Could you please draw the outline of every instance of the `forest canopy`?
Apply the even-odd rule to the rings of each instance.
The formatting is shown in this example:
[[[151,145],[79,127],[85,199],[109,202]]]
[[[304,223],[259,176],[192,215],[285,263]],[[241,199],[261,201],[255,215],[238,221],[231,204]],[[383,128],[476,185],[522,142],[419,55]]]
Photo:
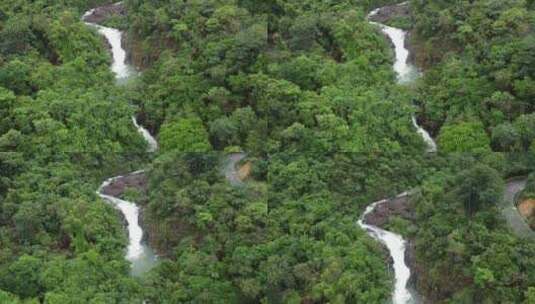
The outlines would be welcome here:
[[[112,2],[105,0],[4,0],[0,5],[0,303],[374,303],[389,301],[394,284],[388,251],[356,223],[370,203],[410,190],[408,216],[393,216],[385,225],[410,241],[417,277],[413,283],[422,297],[436,303],[531,303],[535,298],[535,243],[511,230],[501,210],[511,177],[527,176],[535,166],[535,69],[534,2],[523,0],[437,1],[408,1],[408,14],[390,22],[409,30],[411,58],[423,75],[409,85],[400,85],[393,67],[395,56],[390,40],[366,17],[372,9],[401,2],[359,0],[307,1],[269,0],[122,1],[123,12],[107,16],[101,24],[122,29],[128,61],[142,72],[119,86],[110,67],[112,59],[106,39],[80,19],[85,11]],[[140,207],[140,223],[146,233],[143,240],[158,253],[158,264],[142,276],[131,276],[131,263],[124,257],[129,240],[121,213],[96,194],[100,184],[111,176],[124,175],[141,168],[146,179],[144,186],[126,191],[122,198],[134,200]],[[243,152],[243,159],[237,163],[243,178],[234,183],[224,176],[230,152]],[[132,116],[158,140],[159,150],[152,154],[132,122]],[[438,153],[427,153],[427,145],[412,123],[413,116],[438,142]],[[526,193],[533,189],[530,177]]]

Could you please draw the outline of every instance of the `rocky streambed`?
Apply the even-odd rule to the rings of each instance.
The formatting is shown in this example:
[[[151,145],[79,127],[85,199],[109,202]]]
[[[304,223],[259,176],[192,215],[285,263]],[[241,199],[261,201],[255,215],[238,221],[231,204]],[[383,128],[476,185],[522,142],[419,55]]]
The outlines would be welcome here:
[[[413,223],[415,218],[414,208],[410,193],[402,193],[402,194],[392,198],[386,199],[381,203],[376,205],[375,208],[364,216],[363,221],[367,224],[378,227],[384,230],[388,229],[389,224],[392,219],[398,217]],[[430,303],[428,301],[424,301],[424,299],[420,292],[416,292],[418,284],[419,274],[423,271],[423,267],[417,263],[416,259],[415,244],[415,239],[405,236],[405,245],[404,262],[411,271],[407,283],[407,289],[412,293],[412,302]],[[394,268],[394,260],[390,255],[388,259],[389,267],[393,272]]]
[[[146,183],[146,179],[142,171],[137,171],[127,175],[112,177],[104,181],[96,192],[100,197],[108,202],[121,212],[126,223],[129,243],[126,252],[126,259],[131,262],[131,270],[133,275],[141,275],[153,267],[156,263],[157,258],[150,246],[147,246],[143,239],[144,233],[140,223],[140,209],[135,202],[123,199],[122,197],[129,184],[135,187],[143,187]],[[93,9],[85,13],[81,18],[87,25],[96,29],[98,33],[105,37],[112,55],[112,63],[110,68],[116,77],[117,84],[120,84],[135,74],[135,69],[126,63],[126,53],[123,47],[123,33],[117,29],[100,25],[109,14],[122,13],[124,9],[122,3],[119,3]],[[147,152],[154,152],[157,148],[157,142],[148,131],[138,124],[135,117],[132,117],[133,125],[147,142]]]
[[[110,17],[119,15],[122,16],[126,16],[126,10],[122,2],[118,2],[118,3],[101,6],[90,10],[91,13],[84,16],[84,21],[90,23],[97,24],[101,24],[106,21]]]
[[[390,253],[390,265],[394,273],[394,286],[392,294],[392,303],[397,304],[406,304],[423,302],[413,286],[417,285],[417,277],[415,270],[420,269],[416,264],[413,241],[407,240],[401,235],[387,229],[386,225],[395,215],[410,221],[415,220],[409,203],[410,193],[406,192],[392,198],[383,200],[372,203],[368,206],[358,222],[359,226],[367,231],[369,235],[382,243]],[[395,58],[393,69],[397,73],[398,84],[408,84],[421,75],[417,68],[409,62],[410,53],[406,45],[407,32],[402,29],[383,24],[391,19],[394,14],[403,14],[408,15],[408,3],[403,3],[398,5],[389,6],[373,10],[368,16],[371,24],[376,25],[386,35],[393,45]],[[413,116],[411,120],[414,127],[428,147],[427,152],[437,152],[437,146],[433,139],[425,129],[418,125],[416,117]]]
[[[123,197],[127,189],[135,189],[145,194],[146,194],[148,188],[147,181],[147,177],[144,171],[136,171],[123,176],[118,177],[101,189],[102,194],[108,195],[116,197]]]
[[[407,1],[399,4],[386,6],[382,7],[376,11],[374,15],[370,17],[370,20],[383,24],[388,24],[388,22],[394,18],[409,18],[411,15],[409,6]]]

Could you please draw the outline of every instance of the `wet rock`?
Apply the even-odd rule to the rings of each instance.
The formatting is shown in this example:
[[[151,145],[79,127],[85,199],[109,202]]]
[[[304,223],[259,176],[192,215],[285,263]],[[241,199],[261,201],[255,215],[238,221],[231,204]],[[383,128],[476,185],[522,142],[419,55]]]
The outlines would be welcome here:
[[[123,47],[126,53],[126,61],[134,66],[139,69],[142,69],[148,67],[150,62],[145,56],[142,51],[142,47],[140,41],[134,37],[136,36],[128,32],[124,32],[122,42]],[[154,131],[154,128],[150,128],[142,118],[141,120],[140,120],[142,124],[149,127],[148,129],[152,132]]]
[[[398,216],[409,221],[414,222],[415,220],[414,208],[409,194],[405,194],[394,198],[389,199],[381,204],[377,205],[373,211],[368,214],[364,220],[368,224],[373,225],[384,229],[391,216]],[[424,269],[417,261],[416,256],[415,244],[414,239],[407,239],[405,255],[405,262],[411,271],[411,275],[408,282],[409,289],[418,290],[418,294],[421,298],[419,302],[424,303],[431,303],[430,301],[426,300],[422,297],[422,292],[418,289],[420,273],[423,273]],[[393,260],[388,251],[384,254],[389,257],[386,262],[389,268],[389,272],[393,273]]]
[[[407,265],[411,270],[411,276],[408,282],[409,286],[415,286],[415,284],[417,280],[417,276],[413,270],[416,269],[416,258],[415,243],[413,239],[408,239],[407,242],[405,254],[405,262]]]
[[[141,208],[139,209],[138,220],[140,227],[143,227],[142,243],[151,245],[150,244],[150,242],[151,238],[149,229],[144,229],[149,225],[146,223],[145,216],[145,208]],[[151,248],[155,248],[153,247],[151,246]]]
[[[90,15],[84,16],[84,21],[92,23],[100,24],[108,18],[113,15],[126,15],[126,11],[124,6],[122,2],[118,2],[120,3],[111,4],[95,8]]]
[[[365,219],[365,223],[383,228],[385,224],[387,224],[390,216],[399,216],[412,222],[415,218],[410,201],[410,195],[403,195],[405,196],[396,197],[388,200],[384,203],[377,205],[374,210],[367,215]]]
[[[417,289],[419,276],[418,274],[421,272],[421,266],[417,264],[416,258],[416,254],[415,243],[414,239],[407,240],[405,255],[405,262],[411,270],[411,274],[408,282],[408,286],[412,289]]]
[[[407,32],[407,34],[405,38],[405,46],[408,51],[409,51],[409,55],[407,59],[408,62],[416,65],[417,61],[416,54],[417,54],[413,41],[414,41],[413,37],[414,35],[412,31],[411,32]]]
[[[370,20],[376,22],[383,24],[387,24],[390,19],[395,18],[408,18],[411,16],[410,7],[408,2],[404,2],[396,5],[392,5],[383,7],[378,10],[377,13],[369,17]],[[408,30],[405,39],[405,46],[409,52],[408,62],[415,64],[417,61],[416,55],[415,48],[412,42],[413,40],[413,33]],[[392,46],[394,45],[390,42]]]
[[[246,153],[233,153],[227,156],[227,164],[223,167],[223,172],[226,178],[230,183],[231,185],[235,186],[239,186],[243,185],[243,182],[240,176],[240,174],[239,170],[237,166],[240,161],[246,157]]]
[[[125,192],[127,188],[132,188],[136,189],[142,193],[147,193],[148,182],[147,175],[143,172],[135,172],[118,178],[102,189],[103,194],[115,197],[121,197]]]
[[[377,10],[376,14],[369,17],[371,21],[377,22],[385,24],[389,20],[394,17],[410,17],[410,11],[408,2],[404,2],[396,5],[392,5],[383,7]]]

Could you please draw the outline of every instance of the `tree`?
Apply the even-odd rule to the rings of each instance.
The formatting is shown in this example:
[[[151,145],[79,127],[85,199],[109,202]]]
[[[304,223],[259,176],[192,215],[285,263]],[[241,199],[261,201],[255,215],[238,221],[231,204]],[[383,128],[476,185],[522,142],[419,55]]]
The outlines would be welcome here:
[[[495,282],[495,279],[493,274],[491,270],[484,268],[477,268],[475,273],[475,277],[474,277],[476,285],[481,288],[490,286],[491,284]]]
[[[19,295],[23,298],[34,297],[39,295],[43,288],[40,279],[43,265],[41,260],[33,256],[23,255],[10,265],[6,271],[0,277],[0,287],[6,290],[12,291],[14,294]]]
[[[164,152],[173,150],[181,152],[207,152],[212,149],[208,139],[208,134],[206,131],[202,121],[196,116],[193,116],[185,118],[180,118],[176,121],[164,123],[161,128],[159,135],[159,140],[162,152]]]
[[[232,120],[227,117],[221,117],[210,123],[210,134],[214,141],[216,146],[220,148],[238,143],[238,127],[236,123]]]
[[[249,106],[245,107],[239,108],[234,111],[231,116],[232,121],[238,126],[238,129],[241,139],[245,139],[248,133],[255,129],[260,129],[264,126],[258,119],[253,109]]]
[[[290,36],[289,43],[290,48],[295,51],[298,50],[308,50],[313,47],[316,43],[316,38],[319,34],[318,24],[317,16],[313,15],[306,15],[296,20],[289,29],[288,35]]]
[[[16,94],[23,94],[27,95],[31,93],[32,87],[30,81],[30,74],[31,68],[29,64],[20,60],[15,59],[2,66],[0,64],[0,85],[12,91]]]
[[[511,152],[518,150],[520,143],[520,136],[519,134],[512,124],[508,123],[504,123],[497,126],[493,129],[492,134],[492,141],[493,147],[495,147],[498,151]]]
[[[502,117],[492,117],[493,120],[489,121],[490,124],[495,124],[501,122],[495,118],[503,119],[512,120],[520,114],[525,111],[526,104],[520,100],[516,99],[514,96],[507,92],[495,92],[491,97],[485,100],[488,105],[494,108],[498,109]],[[490,115],[497,116],[494,110],[493,112],[489,113]]]
[[[0,86],[0,136],[4,134],[12,125],[11,120],[12,120],[11,115],[11,111],[15,104],[15,95],[10,91]]]
[[[522,146],[526,149],[530,146],[535,139],[535,114],[524,114],[517,118],[514,123],[515,128],[519,134]]]
[[[527,291],[525,291],[525,300],[524,304],[526,304],[535,303],[535,287],[529,287]]]
[[[490,150],[490,140],[484,129],[482,123],[478,121],[472,121],[468,122],[460,122],[460,123],[443,126],[438,137],[439,149],[440,150],[446,153],[455,152],[469,152],[486,151]]]
[[[306,90],[316,90],[321,88],[320,75],[320,68],[322,68],[322,58],[318,56],[311,57],[302,55],[277,67],[277,71],[280,76],[300,86],[301,89]]]
[[[456,177],[455,181],[456,187],[454,191],[455,195],[462,203],[467,213],[471,215],[483,209],[487,209],[495,206],[502,198],[504,183],[502,179],[497,171],[485,165],[478,164],[471,168],[463,171]]]
[[[16,296],[10,293],[0,290],[0,303],[13,304],[38,304],[39,302],[37,299],[33,300],[29,300],[24,302],[24,303]]]
[[[30,17],[23,14],[20,14],[14,17],[9,18],[0,31],[0,54],[13,54],[22,53],[29,50],[35,37],[30,27],[31,25],[31,21]]]

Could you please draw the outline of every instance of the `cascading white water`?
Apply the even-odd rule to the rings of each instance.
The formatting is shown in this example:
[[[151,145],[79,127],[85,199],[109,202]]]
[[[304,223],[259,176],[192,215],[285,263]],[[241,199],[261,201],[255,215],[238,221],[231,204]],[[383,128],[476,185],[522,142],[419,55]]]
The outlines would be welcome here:
[[[103,189],[124,176],[117,176],[104,181],[97,191],[98,195],[120,210],[126,220],[129,240],[126,257],[132,264],[132,274],[137,275],[144,273],[153,266],[157,258],[151,248],[143,244],[142,240],[143,236],[143,231],[139,224],[139,208],[135,203],[120,199],[103,193]],[[86,24],[97,28],[98,32],[104,36],[110,45],[113,59],[111,69],[115,74],[118,82],[133,75],[134,69],[126,63],[126,52],[122,46],[122,32],[116,29],[106,27],[93,23],[86,22]],[[150,133],[137,122],[135,116],[132,116],[132,121],[137,130],[147,142],[149,152],[155,152],[158,147],[156,139],[150,135]],[[83,15],[82,20],[94,13],[94,8]],[[144,171],[137,171],[130,174],[131,175],[141,174]]]
[[[432,153],[437,151],[437,146],[435,142],[428,132],[420,126],[418,124],[416,120],[416,118],[413,114],[412,119],[413,126],[417,129],[417,131],[426,143],[428,147],[427,151]]]
[[[395,279],[394,289],[392,295],[392,304],[400,304],[417,303],[417,296],[411,292],[407,286],[411,273],[410,269],[405,262],[405,251],[406,241],[399,235],[364,222],[367,215],[373,211],[377,206],[384,203],[388,203],[388,200],[381,200],[368,206],[358,222],[358,225],[367,231],[371,236],[384,244],[387,248],[392,256]],[[391,39],[394,45],[395,55],[395,62],[393,68],[397,74],[399,83],[407,83],[418,77],[419,73],[416,68],[407,63],[409,52],[405,47],[406,32],[400,29],[391,27],[375,22],[369,22],[380,27],[383,32]],[[415,117],[413,115],[412,122],[418,132],[427,144],[429,152],[436,152],[436,144],[428,133],[418,125]],[[376,15],[381,8],[371,11],[368,17]],[[408,192],[398,195],[398,198],[408,196]]]
[[[132,267],[131,271],[133,275],[138,275],[142,274],[151,268],[155,264],[157,257],[153,250],[142,242],[143,235],[143,231],[139,224],[139,208],[135,203],[120,199],[103,193],[103,189],[124,176],[117,176],[104,181],[97,191],[97,194],[103,199],[107,201],[121,211],[127,223],[127,227],[129,242],[126,255],[126,259],[132,263]],[[137,171],[129,174],[132,175],[140,174],[144,171]]]
[[[393,304],[410,303],[413,301],[413,296],[406,286],[410,276],[410,270],[405,262],[405,246],[406,242],[400,235],[387,231],[375,226],[364,223],[365,217],[376,208],[379,204],[386,203],[388,200],[381,200],[368,206],[358,222],[359,226],[366,230],[374,238],[385,244],[391,255],[393,260],[393,265],[395,276],[395,284],[392,296],[392,300]],[[408,195],[404,193],[399,196],[402,196]]]
[[[116,78],[119,80],[130,77],[135,71],[131,66],[126,63],[126,52],[122,46],[122,32],[116,29],[103,26],[94,23],[86,22],[86,24],[96,28],[100,34],[104,36],[110,45],[113,59],[111,69],[116,75]],[[94,13],[94,8],[83,15],[82,20]]]
[[[398,82],[402,84],[410,82],[420,76],[420,73],[414,65],[408,63],[409,51],[405,46],[405,42],[407,33],[403,30],[375,22],[369,22],[372,24],[379,26],[383,32],[388,36],[394,45],[395,55],[395,62],[393,68],[397,75]],[[419,126],[415,117],[413,115],[412,119],[412,123],[427,145],[428,147],[428,152],[437,152],[437,146],[435,142],[428,132],[420,126]],[[380,8],[369,13],[368,17],[371,17],[375,15],[379,12]],[[402,3],[398,5],[403,5],[407,3]]]
[[[418,71],[413,65],[408,64],[409,51],[405,47],[406,32],[400,29],[384,25],[379,23],[370,22],[380,27],[383,33],[385,33],[391,40],[394,46],[395,54],[395,60],[393,68],[397,74],[398,82],[402,84],[409,82],[413,80],[420,75]]]
[[[132,120],[134,125],[137,129],[138,131],[143,137],[148,144],[148,152],[155,152],[158,148],[158,144],[156,140],[150,133],[150,132],[140,125],[138,123],[135,117],[133,116],[132,115]]]

